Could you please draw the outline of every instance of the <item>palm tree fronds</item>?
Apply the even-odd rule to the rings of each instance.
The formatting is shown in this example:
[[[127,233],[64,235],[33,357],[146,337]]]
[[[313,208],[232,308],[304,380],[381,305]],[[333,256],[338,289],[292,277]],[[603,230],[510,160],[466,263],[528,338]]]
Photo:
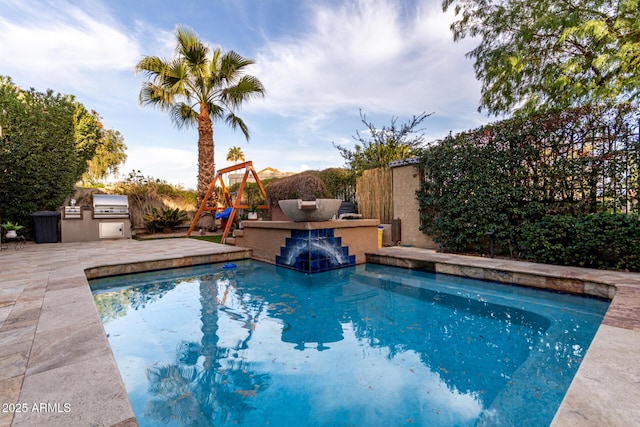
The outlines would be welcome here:
[[[157,107],[162,111],[164,111],[171,108],[173,104],[173,96],[171,92],[151,82],[143,82],[139,95],[139,103],[142,105],[151,105]]]
[[[168,64],[161,76],[163,86],[165,87],[171,92],[175,94],[181,95],[187,98],[191,97],[191,92],[189,88],[190,78],[189,71],[185,65],[184,62],[178,59],[175,59]]]
[[[136,73],[143,73],[147,76],[152,78],[159,74],[161,74],[166,67],[167,62],[161,58],[156,56],[148,56],[143,58],[136,64],[135,69]]]
[[[198,38],[196,33],[188,27],[179,27],[176,31],[178,42],[176,50],[179,58],[185,68],[189,69],[189,75],[198,81],[198,86],[202,86],[202,82],[204,78],[208,73],[209,67],[209,61],[207,57],[210,49],[202,43]]]
[[[220,120],[224,118],[225,108],[212,101],[211,101],[207,103],[210,116],[211,117],[213,121],[220,119]]]
[[[244,161],[245,159],[244,153],[242,151],[240,147],[234,146],[230,147],[226,158],[227,161],[234,161],[232,162],[236,163],[239,161]]]
[[[225,122],[233,129],[240,128],[248,142],[250,138],[248,128],[242,119],[230,112],[225,118]]]
[[[261,82],[253,76],[242,76],[237,83],[237,84],[228,88],[223,91],[222,97],[226,103],[235,109],[240,107],[244,101],[255,98],[262,98],[265,94],[265,90]]]
[[[197,35],[192,29],[183,26],[176,29],[177,46],[176,50],[179,56],[185,59],[187,63],[191,66],[199,67],[207,62],[207,56],[209,48],[200,41]]]
[[[185,127],[196,127],[198,124],[198,112],[188,104],[182,102],[175,105],[171,108],[171,115],[172,121],[176,127],[180,128]]]
[[[230,84],[234,84],[242,74],[241,71],[248,66],[256,63],[251,59],[245,58],[233,51],[230,51],[224,54],[220,60],[220,72],[223,78]]]

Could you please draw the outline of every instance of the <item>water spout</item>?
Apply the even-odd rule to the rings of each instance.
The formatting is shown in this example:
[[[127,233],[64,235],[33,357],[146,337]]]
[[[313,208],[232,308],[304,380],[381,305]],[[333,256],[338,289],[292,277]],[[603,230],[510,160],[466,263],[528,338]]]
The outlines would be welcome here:
[[[297,202],[298,205],[298,209],[303,210],[314,210],[318,209],[318,202],[316,201],[305,201],[298,199]]]

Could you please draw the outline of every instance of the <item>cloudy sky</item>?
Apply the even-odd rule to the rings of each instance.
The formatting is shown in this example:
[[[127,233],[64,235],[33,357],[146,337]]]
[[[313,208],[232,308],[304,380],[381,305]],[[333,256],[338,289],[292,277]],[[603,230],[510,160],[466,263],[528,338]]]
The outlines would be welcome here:
[[[98,111],[106,128],[118,130],[124,136],[129,159],[121,172],[140,170],[143,174],[195,189],[197,170],[197,130],[174,128],[168,115],[149,107],[139,107],[137,99],[143,76],[134,74],[134,65],[145,55],[172,57],[175,45],[174,31],[177,25],[189,26],[211,47],[221,46],[224,51],[233,50],[257,62],[249,72],[260,79],[268,92],[265,99],[249,103],[238,113],[248,125],[252,137],[249,142],[222,123],[214,123],[215,159],[217,169],[229,165],[225,158],[230,147],[239,146],[258,170],[267,167],[294,172],[345,165],[334,143],[352,148],[354,134],[365,129],[358,114],[361,109],[376,127],[388,126],[394,116],[399,124],[422,112],[435,113],[423,122],[426,140],[440,139],[449,133],[474,128],[491,120],[485,114],[476,112],[481,88],[474,75],[472,61],[464,55],[475,46],[472,39],[455,44],[448,28],[453,16],[442,13],[439,0],[185,0],[180,2],[156,0],[0,0],[0,75],[9,75],[18,86],[75,95],[87,108]]]

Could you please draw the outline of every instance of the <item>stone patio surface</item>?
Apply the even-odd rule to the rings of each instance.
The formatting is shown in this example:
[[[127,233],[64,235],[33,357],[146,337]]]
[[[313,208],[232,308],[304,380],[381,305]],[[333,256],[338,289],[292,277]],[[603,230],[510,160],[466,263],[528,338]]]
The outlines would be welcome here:
[[[88,285],[87,278],[240,259],[251,257],[251,250],[189,239],[168,239],[148,241],[120,240],[79,243],[29,244],[16,251],[12,245],[0,254],[0,426],[136,426],[135,418]],[[553,422],[553,426],[631,426],[640,424],[640,274],[579,269],[503,260],[441,254],[422,249],[395,247],[381,249],[367,256],[368,261],[460,275],[613,298],[610,308]]]

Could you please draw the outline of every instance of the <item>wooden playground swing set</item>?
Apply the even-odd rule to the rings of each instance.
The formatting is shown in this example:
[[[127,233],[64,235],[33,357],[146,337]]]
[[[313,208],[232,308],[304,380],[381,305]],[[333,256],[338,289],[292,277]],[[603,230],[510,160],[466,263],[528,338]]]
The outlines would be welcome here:
[[[207,192],[195,216],[187,233],[189,238],[204,211],[223,211],[226,209],[231,208],[228,218],[225,225],[221,241],[224,244],[233,225],[238,210],[251,208],[246,204],[242,204],[242,196],[246,187],[248,177],[251,172],[265,201],[266,199],[266,193],[257,173],[254,168],[251,161],[247,161],[226,168],[220,169],[217,173],[214,179],[210,184]],[[237,192],[232,196],[224,182],[223,175],[241,169],[246,169]],[[255,208],[264,210],[269,208],[268,205],[259,205]],[[222,200],[217,200],[217,194],[222,193]],[[220,192],[215,192],[216,188],[220,188]],[[219,182],[219,187],[216,186]],[[221,206],[219,202],[222,202]]]

